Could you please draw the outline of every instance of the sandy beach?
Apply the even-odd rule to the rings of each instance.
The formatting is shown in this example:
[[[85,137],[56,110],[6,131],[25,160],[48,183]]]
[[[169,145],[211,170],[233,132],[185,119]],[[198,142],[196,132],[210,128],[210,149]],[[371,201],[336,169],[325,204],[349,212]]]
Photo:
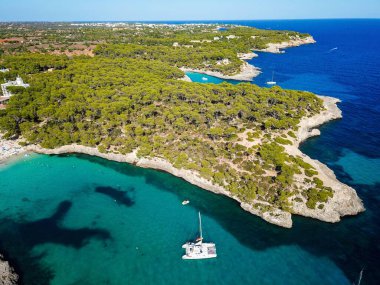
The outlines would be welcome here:
[[[19,140],[6,140],[2,138],[2,134],[0,134],[0,164],[2,164],[9,160],[11,157],[15,157],[15,156],[24,154],[27,150],[25,148],[19,145]]]

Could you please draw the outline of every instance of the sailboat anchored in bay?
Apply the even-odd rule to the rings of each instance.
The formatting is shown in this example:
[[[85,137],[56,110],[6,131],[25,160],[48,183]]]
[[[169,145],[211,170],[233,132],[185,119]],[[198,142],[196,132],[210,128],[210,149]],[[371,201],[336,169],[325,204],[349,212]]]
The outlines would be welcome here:
[[[182,257],[182,259],[202,259],[213,258],[217,257],[216,251],[216,247],[214,243],[203,243],[202,226],[201,216],[200,212],[198,213],[199,219],[199,229],[200,237],[198,238],[193,242],[188,242],[182,246],[183,250],[184,248],[186,252]]]
[[[274,81],[274,70],[272,73],[272,80],[265,83],[268,85],[276,85],[276,81]]]

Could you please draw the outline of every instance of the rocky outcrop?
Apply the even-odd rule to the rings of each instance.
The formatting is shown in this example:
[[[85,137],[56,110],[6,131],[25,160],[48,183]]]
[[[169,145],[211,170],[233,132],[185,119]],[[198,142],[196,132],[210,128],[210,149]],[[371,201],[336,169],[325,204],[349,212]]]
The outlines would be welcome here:
[[[303,118],[298,126],[299,128],[296,134],[297,138],[294,142],[297,147],[298,147],[300,143],[311,137],[320,135],[320,131],[316,127],[321,125],[329,121],[342,118],[342,111],[338,108],[337,104],[341,102],[339,99],[331,97],[325,96],[317,96],[323,101],[323,105],[325,109],[315,116]]]
[[[316,42],[313,37],[309,36],[310,37],[302,38],[298,37],[285,42],[277,43],[271,43],[267,44],[267,48],[258,51],[266,52],[275,53],[284,53],[283,49],[291,47],[294,47],[306,44],[311,44]]]
[[[341,101],[331,97],[319,96],[323,101],[325,110],[314,116],[301,120],[294,144],[285,146],[287,153],[294,156],[301,156],[303,160],[313,166],[318,173],[317,177],[323,181],[324,186],[333,188],[333,197],[324,204],[322,209],[317,208],[311,209],[307,207],[304,198],[302,202],[292,201],[293,207],[292,213],[300,215],[315,218],[327,222],[336,222],[340,221],[341,217],[349,215],[355,215],[365,210],[362,202],[354,189],[345,184],[338,181],[333,171],[317,160],[312,159],[308,156],[302,153],[298,148],[300,143],[310,137],[319,135],[320,131],[314,128],[331,120],[342,118],[342,113],[336,104]],[[294,178],[302,188],[305,176],[299,175]]]
[[[257,57],[259,56],[255,53],[252,52],[248,53],[238,53],[237,55],[239,59],[244,60],[250,60],[256,57]]]
[[[19,278],[18,277],[13,268],[9,265],[8,261],[4,260],[3,256],[0,253],[0,285],[13,285],[17,284]]]
[[[242,203],[240,204],[243,209],[255,215],[260,217],[266,221],[272,224],[283,227],[287,228],[291,228],[292,226],[292,222],[291,213],[283,211],[284,210],[279,209],[275,209],[275,208],[269,211],[263,211],[258,208],[257,205],[261,204],[265,204],[264,202],[260,201],[255,201],[255,207],[251,204],[246,203]],[[269,203],[266,204],[269,205]]]

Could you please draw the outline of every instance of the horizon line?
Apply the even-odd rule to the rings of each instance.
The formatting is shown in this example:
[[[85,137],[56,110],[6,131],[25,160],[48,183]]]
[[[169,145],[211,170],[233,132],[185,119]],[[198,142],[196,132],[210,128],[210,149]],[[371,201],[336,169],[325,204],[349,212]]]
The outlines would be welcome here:
[[[185,20],[5,20],[7,21],[0,20],[0,23],[64,23],[83,22],[81,23],[90,22],[128,22],[130,23],[145,22],[200,22],[204,21],[211,22],[222,22],[245,21],[292,21],[315,20],[380,20],[380,18],[375,18],[355,17],[353,18],[295,18],[271,19],[227,19],[229,20],[223,19],[204,19],[198,20],[194,19],[190,20],[189,19]]]

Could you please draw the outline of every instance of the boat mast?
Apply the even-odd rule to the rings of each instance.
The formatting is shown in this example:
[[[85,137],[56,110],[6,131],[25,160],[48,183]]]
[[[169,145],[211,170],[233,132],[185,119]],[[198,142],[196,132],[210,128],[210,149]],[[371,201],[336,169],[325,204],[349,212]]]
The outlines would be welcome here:
[[[202,231],[202,230],[201,215],[199,211],[199,225],[200,239],[203,240]]]
[[[358,284],[359,285],[361,284],[363,272],[364,268],[363,268],[360,273],[359,277]]]

